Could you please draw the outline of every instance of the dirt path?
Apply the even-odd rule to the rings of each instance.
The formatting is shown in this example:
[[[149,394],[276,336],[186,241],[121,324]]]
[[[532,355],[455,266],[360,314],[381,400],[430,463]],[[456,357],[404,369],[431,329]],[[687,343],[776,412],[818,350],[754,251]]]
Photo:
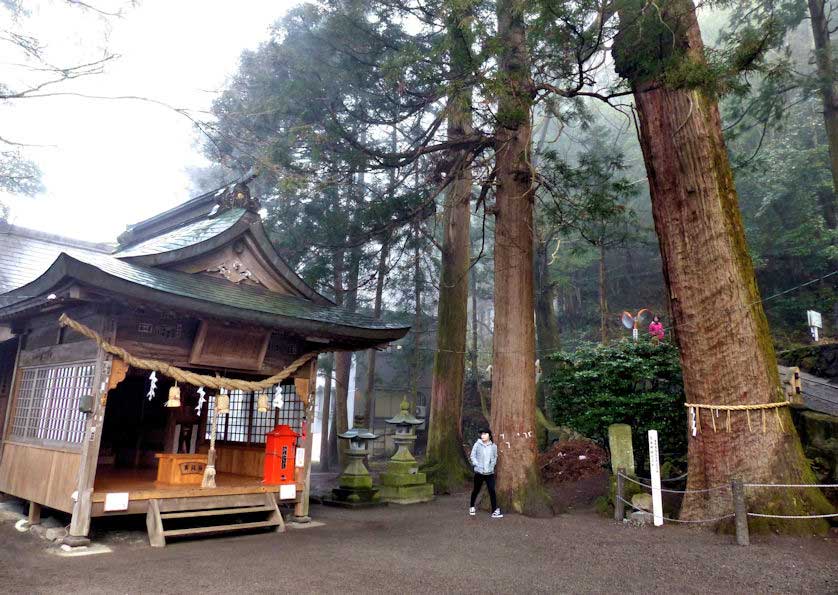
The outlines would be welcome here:
[[[131,530],[100,532],[98,541],[112,547],[112,553],[80,558],[59,558],[47,552],[45,543],[30,535],[17,533],[9,520],[0,524],[0,591],[6,593],[78,593],[297,592],[327,593],[352,591],[425,593],[454,592],[681,592],[838,592],[838,539],[753,538],[755,544],[747,548],[734,546],[731,538],[671,525],[661,529],[625,527],[582,510],[547,520],[511,516],[493,521],[485,513],[473,518],[466,516],[463,497],[446,497],[426,505],[355,511],[313,507],[313,516],[325,526],[277,533],[177,542],[159,550],[146,546],[139,517]]]

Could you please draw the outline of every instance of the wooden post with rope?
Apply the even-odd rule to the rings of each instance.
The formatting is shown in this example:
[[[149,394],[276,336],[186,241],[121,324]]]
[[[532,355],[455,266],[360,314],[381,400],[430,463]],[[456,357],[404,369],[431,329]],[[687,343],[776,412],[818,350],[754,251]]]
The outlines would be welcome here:
[[[624,481],[625,469],[620,467],[617,471],[616,482],[616,486],[614,500],[614,515],[615,521],[622,522],[625,518],[624,489]]]
[[[738,545],[746,546],[749,545],[749,530],[747,518],[747,510],[744,489],[744,485],[740,478],[734,478],[731,485],[731,489],[733,500],[735,523],[736,540]]]

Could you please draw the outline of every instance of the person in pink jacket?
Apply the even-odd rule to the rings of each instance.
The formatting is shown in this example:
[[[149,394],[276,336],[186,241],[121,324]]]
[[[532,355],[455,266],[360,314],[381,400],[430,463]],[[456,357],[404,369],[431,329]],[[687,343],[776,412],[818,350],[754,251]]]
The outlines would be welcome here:
[[[652,321],[649,326],[648,329],[649,334],[651,335],[653,340],[660,341],[664,339],[665,334],[663,326],[658,316],[654,316]]]

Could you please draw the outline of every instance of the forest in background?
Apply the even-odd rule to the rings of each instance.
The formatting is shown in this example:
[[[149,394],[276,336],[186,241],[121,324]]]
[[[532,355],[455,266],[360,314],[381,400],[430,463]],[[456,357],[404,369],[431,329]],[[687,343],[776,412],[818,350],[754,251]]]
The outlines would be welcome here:
[[[811,83],[785,92],[782,105],[760,105],[761,97],[727,97],[721,102],[722,114],[749,247],[763,298],[774,296],[764,305],[777,349],[782,350],[810,342],[805,313],[810,308],[824,313],[823,337],[834,336],[838,318],[837,282],[834,277],[785,294],[789,289],[831,273],[835,259],[835,234],[817,197],[832,192],[828,142],[824,128],[822,100]],[[670,318],[642,155],[627,99],[624,106],[611,107],[596,99],[579,98],[575,106],[558,114],[535,113],[534,121],[542,152],[554,158],[535,167],[545,172],[558,161],[575,168],[581,154],[612,168],[610,179],[625,181],[624,195],[612,197],[631,214],[630,230],[618,229],[605,253],[608,328],[611,338],[630,336],[619,320],[622,312],[646,308],[660,315],[668,331]],[[572,226],[555,225],[544,234],[549,239],[548,276],[563,347],[601,339],[599,250]],[[342,216],[335,212],[325,219],[310,186],[297,188],[277,187],[269,175],[255,183],[269,198],[266,202],[275,238],[292,264],[315,286],[334,298],[332,257],[340,246],[314,242],[313,228],[330,237],[334,219]],[[440,263],[438,249],[442,231],[442,196],[438,196],[434,215],[422,221],[419,232],[407,228],[389,243],[401,242],[396,250],[388,245],[384,271],[382,309],[415,319],[417,302],[423,315],[435,318]],[[493,220],[476,212],[471,231],[472,252],[479,255],[471,270],[476,296],[479,370],[485,370],[491,361]],[[372,237],[357,250],[359,274],[357,301],[361,309],[374,311],[381,250],[380,239]],[[195,194],[212,190],[242,170],[230,167],[234,147],[205,142],[207,156],[220,162],[217,167],[192,172]],[[794,69],[807,77],[816,77],[810,24],[806,20],[789,33],[787,49]],[[726,23],[726,12],[707,10],[698,12],[706,40],[718,39]],[[228,95],[251,76],[268,49],[243,55],[240,73],[234,77]],[[222,99],[217,106],[220,127],[236,125],[226,121]],[[245,98],[251,102],[269,100],[269,94]],[[416,180],[419,194],[427,180]],[[547,196],[539,204],[549,209]],[[585,183],[575,179],[577,190]]]

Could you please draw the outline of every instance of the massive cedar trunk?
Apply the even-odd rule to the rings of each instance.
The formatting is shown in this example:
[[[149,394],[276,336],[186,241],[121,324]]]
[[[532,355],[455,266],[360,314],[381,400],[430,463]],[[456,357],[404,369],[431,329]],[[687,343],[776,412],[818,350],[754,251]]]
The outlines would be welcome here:
[[[465,151],[453,151],[448,159],[457,169],[445,195],[443,215],[443,238],[437,320],[437,347],[434,358],[426,463],[423,468],[436,493],[449,493],[461,487],[469,472],[462,445],[462,420],[468,305],[468,294],[470,214],[469,210],[472,186],[471,168],[465,164],[467,156]],[[452,43],[451,60],[458,68],[452,75],[456,82],[449,94],[448,141],[464,138],[472,133],[471,102],[471,87],[457,88],[458,80],[467,76],[469,50],[465,36],[460,29],[462,15],[456,11],[450,16],[449,35]]]
[[[530,76],[524,14],[526,0],[500,0],[496,5],[500,51],[497,75],[504,84],[498,102],[496,137],[496,214],[494,261],[495,265],[494,293],[495,313],[492,385],[491,425],[498,448],[497,488],[500,504],[523,514],[542,515],[550,512],[549,499],[542,485],[536,461],[537,456],[535,406],[535,353],[533,283],[533,190],[531,163],[531,114],[533,88]]]
[[[747,247],[727,152],[723,141],[717,100],[700,89],[669,88],[662,83],[661,72],[649,67],[649,55],[638,36],[652,37],[656,23],[674,33],[674,41],[662,45],[680,52],[678,56],[664,55],[660,61],[684,60],[686,65],[700,66],[704,61],[702,39],[691,1],[674,0],[648,18],[639,17],[641,0],[620,12],[621,22],[634,29],[623,29],[615,45],[615,61],[619,72],[632,80],[640,127],[641,145],[650,185],[654,223],[657,231],[679,347],[687,402],[705,404],[746,404],[769,403],[780,399],[777,363]],[[732,431],[726,432],[719,421],[714,432],[708,411],[702,412],[700,433],[689,437],[687,490],[698,490],[728,484],[736,476],[748,482],[783,483],[813,483],[813,478],[787,408],[778,409],[784,430],[780,431],[773,411],[763,433],[759,414],[752,415],[754,431],[750,431],[744,413],[732,413]],[[818,490],[751,490],[747,491],[750,511],[789,514],[821,512],[828,504]],[[728,490],[686,494],[681,513],[683,519],[714,518],[731,512],[731,497]],[[804,531],[822,528],[822,522],[780,521],[771,523],[776,529]],[[648,61],[638,66],[638,55]]]
[[[375,386],[376,350],[371,348],[368,352],[368,363],[365,392],[366,392],[365,411],[365,422],[371,431],[374,429],[375,399]],[[379,263],[377,272],[376,289],[374,302],[373,319],[380,319],[382,304],[384,280],[387,272],[387,259],[389,255],[389,237],[385,237],[382,241],[381,251],[379,257]]]
[[[818,197],[822,212],[828,226],[832,229],[838,228],[838,205],[835,200],[838,195],[838,83],[834,69],[828,17],[825,13],[825,0],[808,0],[808,4],[815,47],[815,63],[823,105],[823,114],[829,149],[831,171],[833,182],[833,193],[821,192]]]
[[[321,424],[320,459],[320,466],[321,470],[329,470],[333,461],[332,454],[330,450],[330,434],[335,433],[329,431],[332,403],[331,394],[332,390],[333,354],[325,354],[321,359],[324,377],[325,377],[322,403]]]

